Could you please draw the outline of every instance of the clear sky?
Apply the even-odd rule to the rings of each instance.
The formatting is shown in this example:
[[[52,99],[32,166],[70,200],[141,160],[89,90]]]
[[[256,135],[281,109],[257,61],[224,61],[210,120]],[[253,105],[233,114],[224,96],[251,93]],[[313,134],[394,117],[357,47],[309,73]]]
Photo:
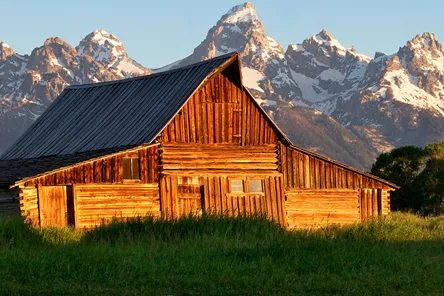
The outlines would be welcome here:
[[[60,37],[75,47],[85,35],[96,29],[103,29],[115,35],[122,41],[129,56],[145,66],[153,68],[162,66],[189,55],[192,51],[206,36],[207,32],[231,7],[244,2],[235,0],[213,1],[198,0],[180,1],[172,0],[162,1],[100,0],[78,1],[30,0],[19,1],[13,0],[0,0],[1,17],[0,40],[4,41],[20,53],[30,53],[32,49],[43,44],[44,40],[49,37]],[[289,43],[298,43],[325,28],[347,47],[354,45],[358,52],[373,57],[376,50],[391,55],[417,34],[428,31],[436,34],[438,38],[444,42],[444,0],[375,0],[371,1],[351,0],[337,1],[315,0],[293,0],[284,1],[258,0],[252,1],[268,35],[277,40],[285,49]]]

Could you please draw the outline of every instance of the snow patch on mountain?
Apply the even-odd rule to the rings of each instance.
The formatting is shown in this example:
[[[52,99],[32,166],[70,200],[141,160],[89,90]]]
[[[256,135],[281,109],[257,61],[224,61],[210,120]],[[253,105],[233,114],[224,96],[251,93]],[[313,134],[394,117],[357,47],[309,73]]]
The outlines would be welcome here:
[[[258,83],[262,82],[265,78],[264,74],[254,69],[247,67],[243,67],[242,70],[243,78],[243,82],[246,87],[250,89],[254,89],[261,92],[265,92],[264,91]]]
[[[324,29],[318,34],[314,35],[311,37],[320,48],[330,47],[334,47],[338,49],[337,53],[343,56],[346,54],[346,48],[328,32]],[[327,55],[329,54],[328,52]]]
[[[440,98],[432,95],[417,86],[416,78],[408,74],[404,68],[399,70],[387,72],[383,77],[384,81],[379,89],[375,93],[378,97],[387,98],[399,101],[409,105],[424,109],[434,110],[444,116],[444,98]]]
[[[87,55],[91,56],[96,61],[100,63],[113,72],[122,77],[128,77],[137,76],[150,73],[147,69],[128,57],[123,46],[122,42],[113,35],[103,30],[96,30],[85,37],[79,44],[76,49],[80,56]]]
[[[251,3],[247,3],[245,4],[236,6],[229,10],[228,13],[223,16],[223,22],[234,24],[238,23],[242,23],[255,21],[258,19],[256,13],[256,11],[254,7]]]
[[[311,102],[316,102],[320,101],[325,100],[326,97],[328,97],[328,93],[326,93],[326,91],[319,87],[318,82],[317,80],[296,72],[293,70],[291,70],[292,77],[293,79],[297,84],[301,90],[302,92],[303,98]]]

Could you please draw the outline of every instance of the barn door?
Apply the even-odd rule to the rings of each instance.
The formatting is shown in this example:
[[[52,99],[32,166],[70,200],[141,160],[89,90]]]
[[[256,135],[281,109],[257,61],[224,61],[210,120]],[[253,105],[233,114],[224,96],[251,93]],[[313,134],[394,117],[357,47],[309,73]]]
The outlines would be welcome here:
[[[74,206],[72,186],[41,186],[38,190],[40,226],[43,227],[50,226],[65,227],[69,225],[74,225]]]
[[[178,193],[177,200],[178,198],[177,207],[177,211],[179,216],[185,216],[191,213],[195,215],[200,215],[202,212],[203,207],[204,209],[203,202],[201,186],[197,184],[178,184]]]

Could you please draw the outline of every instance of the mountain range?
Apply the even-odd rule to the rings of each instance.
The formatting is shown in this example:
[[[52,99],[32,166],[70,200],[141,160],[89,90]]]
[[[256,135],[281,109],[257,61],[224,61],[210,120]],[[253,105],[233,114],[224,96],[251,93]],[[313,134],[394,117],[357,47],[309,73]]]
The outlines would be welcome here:
[[[154,73],[176,68],[234,51],[239,52],[242,57],[244,82],[257,99],[295,144],[359,168],[368,169],[378,154],[406,144],[422,146],[428,143],[444,141],[444,50],[434,34],[428,33],[418,35],[390,55],[377,52],[373,58],[358,53],[354,47],[346,48],[325,29],[299,43],[289,44],[285,49],[275,40],[267,35],[252,2],[232,7],[208,32],[204,39],[189,56],[159,69],[150,69],[139,64],[126,54],[123,44],[113,35],[102,30],[97,30],[83,38],[75,48],[59,38],[49,38],[29,55],[18,54],[3,41],[0,46],[0,153],[15,141],[32,122],[42,113],[67,85],[100,82]]]

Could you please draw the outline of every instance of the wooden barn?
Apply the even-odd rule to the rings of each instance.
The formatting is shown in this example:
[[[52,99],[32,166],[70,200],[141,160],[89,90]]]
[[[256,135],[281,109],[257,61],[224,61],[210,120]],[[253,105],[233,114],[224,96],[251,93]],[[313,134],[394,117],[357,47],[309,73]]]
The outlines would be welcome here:
[[[5,213],[21,212],[22,216],[35,226],[61,226],[90,227],[113,218],[151,215],[173,218],[190,213],[214,212],[232,215],[257,213],[264,214],[281,225],[292,227],[306,227],[359,222],[370,217],[386,215],[390,212],[390,191],[398,187],[392,183],[294,145],[262,109],[242,83],[241,64],[238,54],[233,53],[174,70],[146,76],[110,82],[67,87],[63,92],[14,145],[0,157],[0,205]]]

